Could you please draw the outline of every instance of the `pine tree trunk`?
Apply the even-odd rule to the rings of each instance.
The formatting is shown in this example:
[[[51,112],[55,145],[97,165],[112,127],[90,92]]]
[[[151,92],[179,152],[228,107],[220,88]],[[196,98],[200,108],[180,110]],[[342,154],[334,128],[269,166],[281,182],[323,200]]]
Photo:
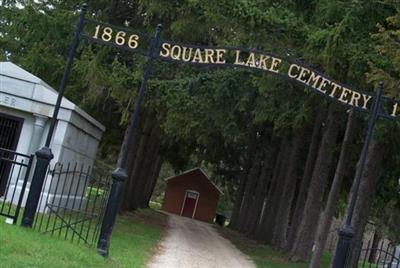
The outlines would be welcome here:
[[[241,176],[239,187],[235,195],[235,201],[230,220],[229,227],[233,229],[238,229],[238,221],[239,215],[242,205],[247,180],[252,164],[255,154],[257,142],[257,133],[254,129],[249,136],[249,146],[247,152],[246,158],[247,158],[242,175]]]
[[[158,165],[159,165],[158,161],[160,158],[159,154],[161,141],[159,140],[161,139],[160,134],[159,128],[157,125],[157,134],[156,141],[154,141],[154,147],[149,154],[148,158],[149,159],[145,160],[149,162],[144,165],[149,167],[144,170],[146,171],[143,175],[144,178],[146,178],[145,184],[142,191],[139,203],[139,207],[141,208],[148,207],[148,203],[149,203],[148,197],[149,193],[152,193],[155,183],[154,179],[155,180],[157,180],[158,174],[157,174],[155,179],[154,175],[155,171]]]
[[[290,259],[295,262],[300,261],[306,262],[310,260],[314,240],[317,226],[320,215],[322,202],[329,174],[330,169],[332,165],[336,142],[339,131],[337,115],[337,108],[334,104],[330,106],[328,116],[328,123],[322,139],[312,176],[302,219],[299,229],[299,233],[296,240],[293,248],[290,254]]]
[[[279,152],[274,165],[271,183],[266,196],[265,196],[263,204],[263,209],[261,214],[261,218],[256,230],[256,235],[255,239],[259,241],[265,242],[269,233],[268,226],[269,222],[271,219],[271,211],[273,210],[272,201],[273,198],[279,183],[279,174],[280,174],[287,150],[287,139],[283,139],[280,144],[279,148]]]
[[[255,229],[255,234],[251,237],[260,242],[265,242],[266,237],[267,235],[267,231],[265,227],[267,223],[268,219],[268,216],[271,210],[271,206],[268,206],[271,201],[274,192],[277,186],[279,177],[274,175],[275,172],[273,172],[271,179],[271,181],[266,194],[264,198],[263,199],[262,208],[259,221],[257,226]],[[278,163],[279,162],[279,158],[277,158],[275,162],[274,169],[274,171],[280,166]]]
[[[247,180],[245,191],[243,198],[242,206],[239,214],[238,225],[238,230],[241,232],[245,232],[245,225],[248,215],[248,211],[251,207],[251,205],[255,190],[257,185],[257,181],[259,177],[260,170],[262,157],[262,152],[257,152],[257,155],[254,162],[251,170],[249,174],[249,178]]]
[[[311,179],[314,166],[317,155],[320,142],[321,130],[322,125],[325,114],[322,109],[318,113],[315,120],[313,129],[311,137],[311,141],[307,155],[307,159],[300,186],[295,203],[293,215],[291,221],[286,250],[289,251],[292,249],[298,233],[298,228],[301,222],[305,204],[307,197],[307,193]]]
[[[256,179],[253,192],[249,197],[248,201],[247,202],[247,208],[243,213],[243,223],[241,227],[241,231],[245,233],[249,232],[250,223],[252,222],[253,216],[256,212],[254,210],[256,202],[256,198],[257,193],[264,184],[262,176],[263,166],[264,166],[263,161],[265,160],[261,160],[259,168],[259,172]]]
[[[153,112],[146,117],[146,122],[144,122],[143,130],[141,136],[136,155],[133,168],[129,180],[132,182],[129,184],[129,188],[126,189],[127,193],[125,196],[127,204],[127,211],[133,211],[135,206],[135,196],[136,185],[140,179],[138,176],[139,173],[146,155],[146,148],[148,143],[149,135],[150,137],[150,132],[154,125],[155,117]]]
[[[153,126],[146,146],[145,155],[144,159],[137,175],[137,182],[134,191],[134,197],[133,210],[137,209],[143,201],[144,197],[144,192],[147,184],[150,179],[149,173],[151,172],[151,168],[157,157],[157,151],[159,147],[160,142],[160,138],[159,136],[160,130],[157,125],[157,121],[155,121]]]
[[[273,232],[275,225],[276,221],[276,217],[278,213],[279,207],[279,203],[284,192],[284,180],[286,173],[286,168],[288,164],[288,160],[287,156],[290,154],[291,144],[289,137],[287,136],[284,140],[284,149],[282,157],[282,161],[280,161],[279,171],[277,173],[276,183],[276,187],[271,197],[268,201],[266,205],[267,210],[265,216],[266,220],[263,224],[264,232],[264,241],[269,244],[272,240],[273,236]]]
[[[150,166],[145,175],[146,179],[147,177],[146,182],[143,188],[143,193],[142,191],[141,196],[139,204],[139,208],[146,208],[149,206],[148,202],[149,202],[147,197],[148,197],[149,192],[152,192],[152,187],[154,183],[154,179],[153,175],[155,171],[154,170],[156,169],[157,161],[160,157],[158,154],[158,149],[153,156],[151,158],[152,162]]]
[[[355,235],[352,240],[348,257],[348,267],[354,268],[357,267],[362,245],[363,236],[368,219],[371,210],[373,198],[376,188],[376,184],[380,176],[386,147],[376,140],[372,140],[369,147],[365,168],[362,176],[356,204],[353,217],[352,225],[355,231]]]
[[[273,234],[273,238],[271,244],[278,249],[284,249],[286,245],[287,241],[287,233],[289,222],[290,213],[291,207],[295,193],[299,166],[300,166],[302,162],[300,153],[303,148],[305,140],[304,139],[304,131],[300,131],[296,133],[292,141],[291,150],[288,161],[288,165],[286,165],[287,170],[284,179],[281,183],[284,184],[283,188],[284,192],[281,196],[279,203],[279,207],[275,221],[276,222]]]
[[[267,188],[271,180],[272,171],[273,163],[274,165],[273,157],[276,153],[277,149],[277,146],[271,145],[268,149],[265,155],[262,168],[254,198],[253,204],[251,207],[247,223],[246,224],[246,228],[247,232],[250,236],[254,234],[259,221],[263,206],[265,196],[267,192]]]
[[[318,225],[318,229],[314,245],[314,249],[310,265],[310,268],[319,268],[320,266],[322,256],[325,246],[336,207],[339,197],[341,187],[344,177],[345,173],[348,168],[349,159],[351,154],[352,144],[354,139],[356,127],[356,121],[357,119],[354,110],[351,110],[348,117],[348,120],[344,137],[338,162],[326,205],[323,215]]]
[[[157,181],[159,177],[160,172],[163,162],[163,158],[160,156],[159,155],[154,166],[154,168],[151,178],[152,176],[152,183],[149,189],[146,190],[146,205],[147,207],[149,203],[153,194]]]
[[[125,184],[122,204],[121,205],[121,211],[128,211],[129,209],[130,198],[128,196],[130,195],[128,189],[132,188],[133,179],[132,181],[133,177],[132,174],[136,156],[137,155],[138,147],[137,145],[140,144],[140,138],[141,140],[144,124],[145,121],[146,123],[147,114],[145,110],[141,112],[140,118],[140,122],[136,128],[133,135],[134,135],[133,141],[132,143],[128,145],[127,171],[128,178]],[[119,155],[119,157],[118,161],[121,161],[121,155]],[[126,132],[125,135],[127,135]],[[129,125],[127,128],[128,129]]]

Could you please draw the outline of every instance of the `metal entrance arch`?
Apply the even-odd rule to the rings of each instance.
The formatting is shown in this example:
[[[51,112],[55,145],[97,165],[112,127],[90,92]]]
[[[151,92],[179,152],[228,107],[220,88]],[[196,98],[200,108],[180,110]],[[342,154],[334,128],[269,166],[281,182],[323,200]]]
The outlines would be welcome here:
[[[82,36],[89,41],[128,50],[148,56],[148,61],[146,65],[138,99],[135,104],[135,109],[132,115],[128,130],[123,143],[128,145],[132,140],[131,134],[138,123],[140,107],[146,87],[148,78],[154,59],[179,62],[189,64],[228,67],[240,67],[248,69],[259,70],[283,77],[291,82],[308,88],[332,101],[338,102],[362,112],[371,112],[368,128],[358,167],[361,172],[364,168],[367,154],[377,116],[396,119],[398,103],[391,100],[385,99],[382,113],[382,97],[383,83],[379,83],[375,96],[365,92],[355,90],[292,59],[278,56],[258,50],[224,47],[211,48],[202,46],[182,45],[169,41],[160,41],[161,26],[157,26],[155,38],[151,38],[141,33],[133,33],[130,29],[118,27],[93,21],[87,21],[95,25],[95,31],[92,36],[83,32]],[[110,236],[115,219],[122,193],[122,189],[126,176],[126,160],[124,156],[122,161],[114,172],[115,188],[111,193],[110,198],[115,201],[109,203],[99,239],[98,248],[100,254],[107,256]],[[357,195],[353,195],[349,205],[346,220],[339,232],[339,240],[334,260],[334,268],[344,267],[351,239],[354,235],[351,223]],[[139,42],[142,38],[150,41],[148,52],[142,50]],[[362,173],[356,171],[355,184],[355,192],[358,192]],[[126,156],[126,149],[123,145],[121,149],[121,155]],[[329,90],[326,85],[330,85]]]
[[[138,123],[140,106],[146,89],[148,77],[155,59],[190,64],[221,67],[238,67],[262,71],[285,78],[291,82],[308,88],[330,100],[362,112],[371,113],[368,126],[368,130],[360,159],[359,170],[364,170],[368,149],[376,119],[380,116],[393,119],[400,119],[397,115],[398,103],[388,98],[382,98],[383,82],[378,85],[375,96],[363,91],[356,90],[325,75],[293,59],[277,56],[273,54],[257,50],[227,47],[211,47],[187,45],[183,45],[170,41],[162,41],[160,37],[161,25],[157,26],[154,39],[143,33],[132,32],[132,30],[90,20],[87,20],[82,35],[87,41],[132,51],[148,57],[148,61],[146,65],[138,99],[135,104],[135,109],[131,117],[128,131],[123,144],[132,142],[132,132]],[[100,254],[107,256],[112,227],[115,221],[115,213],[118,209],[123,185],[126,178],[126,149],[123,145],[121,149],[122,161],[118,164],[113,176],[115,181],[101,231],[98,248]],[[339,233],[340,238],[338,244],[333,268],[344,267],[350,240],[354,234],[351,224],[353,212],[355,207],[356,195],[353,195],[349,207],[346,220]],[[356,172],[355,185],[356,193],[359,188],[362,172]],[[94,33],[90,35],[84,31],[93,29]],[[141,39],[151,43],[142,45]]]
[[[170,41],[164,41],[160,40],[161,25],[157,25],[154,37],[133,30],[125,27],[120,27],[84,18],[87,6],[83,6],[81,12],[74,39],[72,43],[60,89],[59,100],[63,93],[69,74],[75,51],[81,39],[94,43],[106,45],[140,54],[148,58],[144,70],[143,77],[135,107],[129,121],[129,126],[125,134],[118,164],[112,175],[114,181],[111,190],[97,245],[98,253],[107,257],[111,234],[121,200],[124,183],[127,177],[126,169],[127,159],[127,144],[133,142],[133,130],[138,126],[140,106],[143,100],[149,75],[155,59],[170,61],[176,61],[188,64],[205,65],[227,67],[239,67],[263,71],[280,76],[294,83],[311,89],[329,99],[363,112],[371,113],[368,126],[368,131],[360,158],[359,171],[363,170],[375,122],[378,116],[396,120],[400,120],[400,101],[382,97],[383,82],[378,85],[375,96],[363,91],[356,90],[325,75],[293,59],[274,55],[274,54],[257,50],[227,47],[211,47],[187,45],[183,45]],[[351,221],[357,194],[353,194],[349,207],[346,222],[341,229],[339,242],[335,257],[334,268],[344,267],[349,243],[353,235]],[[42,165],[35,169],[37,184],[34,180],[35,189],[43,185],[44,171],[50,161],[49,144],[53,128],[48,134],[46,146],[37,152],[44,155]],[[31,212],[37,208],[38,196],[32,194],[32,203],[26,215],[25,225],[29,227],[35,214]],[[362,172],[357,172],[355,180],[355,193],[358,192]],[[58,100],[52,121],[57,117],[59,104]],[[184,57],[183,50],[190,51],[194,55]]]

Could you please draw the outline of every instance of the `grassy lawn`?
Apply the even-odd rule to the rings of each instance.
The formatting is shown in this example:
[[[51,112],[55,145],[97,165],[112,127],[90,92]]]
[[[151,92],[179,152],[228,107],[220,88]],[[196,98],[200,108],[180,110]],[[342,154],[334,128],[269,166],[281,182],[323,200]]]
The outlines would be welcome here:
[[[223,228],[217,227],[220,234],[229,240],[240,250],[248,256],[253,260],[257,267],[264,268],[307,268],[309,264],[301,263],[295,263],[287,261],[287,255],[279,252],[266,245],[260,244],[254,241],[247,238],[241,234],[237,232],[231,230],[227,228]],[[324,256],[321,267],[329,267],[330,260],[328,256]]]
[[[148,209],[138,211],[128,215],[120,216],[117,221],[113,234],[110,251],[110,257],[105,259],[97,254],[95,248],[89,248],[82,244],[72,243],[63,239],[42,234],[34,230],[26,229],[18,226],[10,225],[4,223],[4,218],[0,216],[0,266],[3,268],[34,267],[52,267],[61,268],[66,267],[70,268],[77,267],[143,267],[156,250],[156,245],[162,237],[164,228],[166,225],[166,216],[152,210]]]

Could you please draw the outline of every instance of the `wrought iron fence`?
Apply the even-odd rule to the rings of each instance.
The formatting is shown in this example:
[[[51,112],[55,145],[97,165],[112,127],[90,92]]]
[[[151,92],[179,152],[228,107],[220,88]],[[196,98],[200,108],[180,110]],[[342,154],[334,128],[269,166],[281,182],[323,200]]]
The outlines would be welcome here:
[[[15,224],[17,222],[21,207],[24,201],[24,195],[26,191],[33,159],[33,155],[22,154],[8,149],[0,148],[0,216],[6,217],[6,222]]]
[[[33,228],[43,233],[47,233],[56,236],[73,241],[82,242],[90,246],[96,243],[111,185],[111,178],[109,173],[104,171],[100,167],[92,169],[76,163],[63,164],[57,163],[54,167],[49,169],[43,187]]]
[[[373,246],[370,240],[367,244],[362,250],[360,255],[359,268],[369,267],[390,268],[400,268],[400,250],[391,244],[386,241],[382,240],[377,246]]]

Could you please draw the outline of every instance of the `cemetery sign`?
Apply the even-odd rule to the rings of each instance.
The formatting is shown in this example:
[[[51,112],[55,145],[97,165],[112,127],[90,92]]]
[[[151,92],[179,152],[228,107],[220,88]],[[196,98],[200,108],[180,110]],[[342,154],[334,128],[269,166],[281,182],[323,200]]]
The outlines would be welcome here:
[[[354,89],[349,86],[335,80],[313,69],[294,59],[278,56],[271,53],[256,50],[226,47],[210,47],[204,46],[184,45],[169,41],[160,41],[158,53],[155,55],[158,59],[170,61],[175,61],[188,64],[241,67],[250,69],[259,70],[281,76],[298,84],[310,88],[315,92],[340,103],[354,108],[361,111],[371,111],[373,94],[363,91]],[[144,55],[148,55],[146,51],[152,38],[146,34],[134,32],[127,28],[118,27],[86,19],[88,31],[93,32],[92,34],[82,34],[85,38],[93,42],[105,44],[124,49]],[[378,115],[388,118],[400,120],[400,108],[399,102],[387,97],[382,97],[382,105]],[[92,23],[97,23],[95,27],[89,27]]]

